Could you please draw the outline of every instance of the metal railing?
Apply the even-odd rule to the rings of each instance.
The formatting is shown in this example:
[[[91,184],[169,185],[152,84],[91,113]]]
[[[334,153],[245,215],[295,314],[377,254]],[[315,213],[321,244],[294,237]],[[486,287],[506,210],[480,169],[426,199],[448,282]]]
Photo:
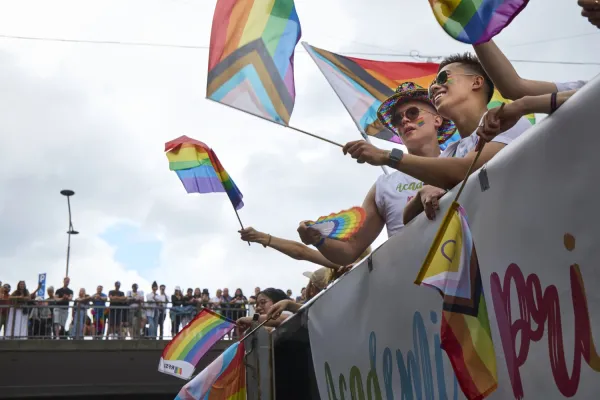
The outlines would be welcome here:
[[[232,304],[217,306],[209,303],[183,304],[157,303],[113,304],[84,304],[72,301],[69,305],[63,305],[37,301],[29,301],[24,303],[0,304],[0,340],[25,339],[118,340],[134,340],[138,339],[161,340],[170,340],[204,308],[208,308],[232,320],[248,315],[248,305]],[[230,334],[235,336],[237,331]]]

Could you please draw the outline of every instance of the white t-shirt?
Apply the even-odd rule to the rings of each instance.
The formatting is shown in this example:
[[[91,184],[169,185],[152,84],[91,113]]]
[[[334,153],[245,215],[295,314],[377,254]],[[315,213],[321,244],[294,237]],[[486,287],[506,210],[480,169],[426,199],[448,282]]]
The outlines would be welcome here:
[[[375,200],[378,211],[380,215],[385,221],[388,237],[391,237],[400,231],[403,226],[403,213],[406,205],[416,194],[423,186],[423,183],[417,179],[398,171],[385,175],[381,175],[377,180],[375,184]]]
[[[132,299],[144,301],[144,295],[143,291],[139,290],[136,293],[136,295],[133,295],[132,291],[128,291],[127,293],[127,297]],[[129,306],[132,308],[137,308],[141,305],[137,303],[133,303]]]
[[[478,141],[479,137],[475,131],[471,135],[449,145],[442,153],[439,157],[452,157],[463,158],[474,149]],[[504,132],[492,139],[492,142],[498,142],[508,145],[515,139],[532,126],[530,122],[523,116],[512,128]]]
[[[161,295],[157,293],[155,294],[151,292],[146,295],[146,300],[147,304],[145,304],[145,308],[146,316],[149,317],[153,317],[155,316],[156,306],[157,308],[156,302],[160,302],[165,300],[161,300],[166,297]]]
[[[560,92],[569,91],[579,89],[584,86],[587,82],[588,81],[575,81],[573,82],[555,82],[556,88],[557,86],[557,91]]]

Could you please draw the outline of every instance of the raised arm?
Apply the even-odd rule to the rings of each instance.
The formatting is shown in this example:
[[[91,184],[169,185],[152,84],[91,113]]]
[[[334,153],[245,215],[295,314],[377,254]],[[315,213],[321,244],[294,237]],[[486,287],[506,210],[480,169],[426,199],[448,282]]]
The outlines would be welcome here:
[[[270,247],[294,259],[308,261],[329,268],[336,269],[340,266],[334,263],[333,263],[316,250],[312,249],[305,245],[295,241],[284,239],[258,231],[251,227],[249,227],[239,231],[242,240],[261,244],[265,247]]]
[[[551,93],[557,91],[556,84],[550,82],[525,79],[520,77],[517,72],[508,59],[492,40],[488,42],[473,47],[482,65],[496,87],[505,98],[512,100],[516,100],[525,96],[533,96]]]
[[[366,217],[365,222],[358,232],[347,241],[342,241],[330,239],[325,239],[318,248],[319,252],[332,262],[338,265],[347,265],[356,261],[359,257],[375,240],[381,232],[385,224],[383,219],[378,212],[375,200],[375,185],[373,185],[366,197],[362,206],[366,213]],[[301,223],[298,229],[298,233],[305,244],[315,245],[319,243],[321,239],[316,230],[308,228],[304,223]]]

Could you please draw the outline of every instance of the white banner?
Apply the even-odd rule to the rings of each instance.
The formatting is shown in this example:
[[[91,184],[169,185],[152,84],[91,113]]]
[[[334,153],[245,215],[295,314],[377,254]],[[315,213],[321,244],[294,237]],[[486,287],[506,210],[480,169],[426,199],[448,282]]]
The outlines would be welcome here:
[[[499,385],[489,399],[555,399],[560,398],[595,399],[600,391],[600,295],[595,289],[600,282],[600,215],[598,211],[600,167],[600,132],[598,114],[600,99],[600,79],[596,78],[582,89],[551,117],[542,121],[496,156],[486,167],[490,188],[482,192],[478,171],[471,177],[459,202],[466,210],[479,260],[496,355]],[[444,199],[436,221],[432,222],[420,217],[376,251],[372,257],[372,272],[365,261],[327,291],[309,308],[309,332],[315,370],[322,399],[451,399],[464,398],[455,380],[448,358],[439,345],[441,298],[437,292],[413,283],[455,190]]]

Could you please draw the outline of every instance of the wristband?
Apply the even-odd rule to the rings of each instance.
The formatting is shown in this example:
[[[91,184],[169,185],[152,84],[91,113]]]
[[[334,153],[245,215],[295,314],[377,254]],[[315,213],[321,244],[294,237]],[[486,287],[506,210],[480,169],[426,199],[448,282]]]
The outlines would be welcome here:
[[[271,242],[272,238],[272,237],[270,234],[268,235],[269,237],[267,244],[263,244],[264,249],[265,248],[269,246]]]
[[[557,106],[557,92],[553,92],[551,95],[550,104],[550,115],[554,113],[558,107]]]
[[[323,236],[315,245],[314,243],[314,247],[318,248],[324,244],[325,239]]]

